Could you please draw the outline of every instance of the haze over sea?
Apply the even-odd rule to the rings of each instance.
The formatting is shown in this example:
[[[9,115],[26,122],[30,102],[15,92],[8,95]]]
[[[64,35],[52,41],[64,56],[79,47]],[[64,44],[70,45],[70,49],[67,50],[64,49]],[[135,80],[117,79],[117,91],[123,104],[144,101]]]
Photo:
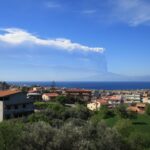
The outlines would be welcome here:
[[[55,83],[56,87],[60,87],[73,88],[80,88],[89,89],[93,89],[100,90],[98,89],[107,90],[130,90],[134,89],[132,90],[143,89],[150,89],[150,82],[64,82],[56,81]],[[9,82],[9,83],[22,86],[29,86],[36,85],[43,86],[47,87],[52,85],[52,82],[50,81],[40,81],[28,82],[22,81],[20,82]]]

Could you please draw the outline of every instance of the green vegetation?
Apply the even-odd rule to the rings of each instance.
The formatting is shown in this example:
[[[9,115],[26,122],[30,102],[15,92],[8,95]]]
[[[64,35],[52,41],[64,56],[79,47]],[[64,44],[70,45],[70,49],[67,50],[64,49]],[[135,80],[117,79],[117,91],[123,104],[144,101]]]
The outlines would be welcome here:
[[[0,123],[0,149],[5,150],[13,149],[20,150],[59,150],[108,150],[148,150],[150,146],[150,116],[147,114],[140,115],[129,112],[126,109],[124,105],[120,106],[115,109],[110,110],[106,107],[102,107],[99,111],[93,112],[89,111],[84,105],[77,104],[73,107],[67,107],[64,102],[64,98],[59,97],[56,102],[36,102],[35,107],[39,109],[39,111],[27,117],[23,118],[14,119],[6,121]]]
[[[146,110],[146,114],[149,115],[150,115],[150,105],[147,105]]]

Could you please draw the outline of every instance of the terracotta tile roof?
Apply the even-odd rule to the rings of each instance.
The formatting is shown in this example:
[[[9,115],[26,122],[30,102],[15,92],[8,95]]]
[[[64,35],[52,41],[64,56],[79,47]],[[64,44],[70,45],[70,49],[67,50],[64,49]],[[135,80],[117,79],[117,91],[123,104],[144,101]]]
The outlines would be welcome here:
[[[28,93],[36,93],[37,91],[31,89],[31,90],[28,91]]]
[[[100,99],[96,101],[101,103],[101,105],[107,105],[108,103],[109,102],[105,99]]]
[[[47,96],[50,97],[56,97],[60,95],[56,93],[44,93],[46,94],[42,94]]]
[[[137,112],[138,111],[136,106],[129,106],[127,109],[130,111]]]
[[[15,94],[22,92],[18,90],[6,90],[4,91],[0,91],[0,97],[4,97]]]
[[[122,100],[120,99],[122,98],[121,95],[112,95],[114,96],[109,96],[108,99],[114,101]]]
[[[142,103],[137,103],[136,105],[137,107],[141,107],[145,108],[146,106],[146,104]]]
[[[69,89],[67,90],[66,91],[66,92],[71,93],[91,93],[91,90],[79,89]]]

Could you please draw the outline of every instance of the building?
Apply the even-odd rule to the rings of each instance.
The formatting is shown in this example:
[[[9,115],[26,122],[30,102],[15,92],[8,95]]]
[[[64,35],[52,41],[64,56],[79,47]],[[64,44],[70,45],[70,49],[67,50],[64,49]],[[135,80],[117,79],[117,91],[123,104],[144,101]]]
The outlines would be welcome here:
[[[6,90],[4,91],[0,91],[0,121],[4,121],[2,120],[7,119],[17,117],[25,116],[32,113],[33,111],[34,113],[34,109],[33,102],[31,100],[27,100],[26,95],[26,93],[24,93],[18,90]]]
[[[66,96],[71,97],[73,97],[75,99],[79,99],[85,102],[91,101],[92,93],[92,91],[91,90],[77,89],[68,89],[65,91],[66,95]]]
[[[33,87],[32,90],[36,92],[41,92],[43,90],[42,87]]]
[[[144,97],[142,100],[143,103],[146,103],[150,104],[150,97]]]
[[[139,94],[127,94],[129,95],[124,95],[125,103],[129,104],[134,103],[141,103],[141,95]]]
[[[112,106],[113,107],[114,107],[121,104],[122,102],[123,104],[123,99],[121,95],[114,95],[112,96],[108,96],[108,104]]]
[[[34,101],[41,101],[42,99],[42,94],[35,92],[31,93],[27,93],[27,99],[31,99],[30,100],[32,99]]]
[[[42,96],[43,101],[49,101],[56,100],[54,99],[60,95],[57,93],[44,93]]]
[[[100,109],[101,106],[104,105],[108,105],[108,104],[107,100],[103,99],[99,99],[101,100],[97,100],[94,102],[88,103],[87,106],[88,109],[94,111]]]
[[[138,103],[134,106],[129,106],[128,109],[129,111],[136,112],[142,114],[145,112],[146,104],[142,103]]]
[[[34,101],[41,101],[42,99],[42,94],[40,92],[33,90],[29,90],[27,94],[27,99],[30,99]]]

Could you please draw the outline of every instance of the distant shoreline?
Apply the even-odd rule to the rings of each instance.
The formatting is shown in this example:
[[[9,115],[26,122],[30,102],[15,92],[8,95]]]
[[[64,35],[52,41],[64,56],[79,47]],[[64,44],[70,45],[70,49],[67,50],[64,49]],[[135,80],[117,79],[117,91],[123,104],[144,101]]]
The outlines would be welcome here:
[[[116,81],[106,81],[108,82],[100,81],[68,81],[57,81],[55,82],[56,86],[57,87],[74,88],[79,88],[101,90],[135,90],[150,89],[150,80],[149,82],[145,81],[128,81],[130,82],[124,81],[120,81],[122,82]],[[20,81],[9,81],[8,83],[20,86],[30,86],[34,85],[43,86],[47,87],[52,85],[52,81]]]

